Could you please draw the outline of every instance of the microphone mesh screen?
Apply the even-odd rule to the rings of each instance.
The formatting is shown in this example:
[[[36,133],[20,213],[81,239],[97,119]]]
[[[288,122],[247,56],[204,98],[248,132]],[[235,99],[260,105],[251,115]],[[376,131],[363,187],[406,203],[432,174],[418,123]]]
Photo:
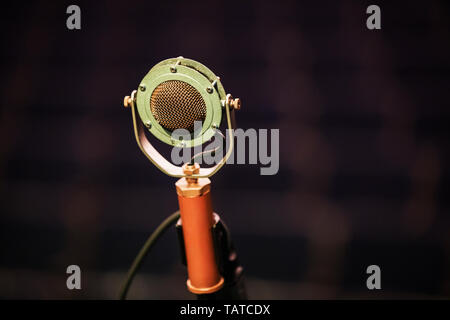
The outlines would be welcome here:
[[[203,122],[206,117],[206,105],[200,93],[192,86],[184,81],[174,80],[168,80],[158,85],[153,92],[150,101],[150,106],[152,114],[161,126],[170,131],[181,128],[194,132],[194,121],[199,121]]]

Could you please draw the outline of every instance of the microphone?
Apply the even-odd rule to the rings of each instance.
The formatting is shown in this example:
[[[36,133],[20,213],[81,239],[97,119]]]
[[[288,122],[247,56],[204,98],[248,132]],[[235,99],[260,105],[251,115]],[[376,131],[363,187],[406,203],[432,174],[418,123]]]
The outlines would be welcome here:
[[[210,177],[216,173],[225,163],[231,154],[233,147],[233,113],[241,108],[241,101],[226,93],[220,80],[210,69],[196,61],[180,57],[165,60],[155,65],[141,81],[137,90],[133,91],[131,95],[124,98],[124,107],[131,107],[134,131],[137,144],[146,157],[165,174],[180,179],[175,183],[181,217],[177,224],[182,230],[181,236],[183,242],[182,251],[188,270],[187,289],[193,293],[199,295],[213,294],[219,291],[227,281],[230,285],[241,275],[230,273],[226,268],[232,266],[242,272],[242,267],[237,268],[237,261],[227,261],[233,247],[217,245],[224,233],[219,216],[212,209]],[[222,119],[226,119],[229,142],[227,150],[223,158],[213,166],[208,168],[201,168],[199,164],[192,161],[181,166],[176,166],[163,157],[153,146],[147,138],[145,132],[149,131],[155,138],[173,147],[193,148],[211,140],[221,124]],[[177,139],[173,137],[174,130],[184,129],[187,133]],[[201,130],[194,130],[196,120],[201,122]],[[136,117],[136,108],[140,119]]]

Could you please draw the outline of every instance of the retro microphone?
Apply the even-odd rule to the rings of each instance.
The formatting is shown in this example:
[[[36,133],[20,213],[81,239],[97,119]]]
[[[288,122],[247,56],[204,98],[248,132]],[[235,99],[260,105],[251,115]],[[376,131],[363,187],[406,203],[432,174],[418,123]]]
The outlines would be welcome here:
[[[219,77],[199,62],[181,57],[161,61],[151,69],[131,95],[124,98],[124,107],[131,107],[134,132],[138,146],[150,161],[165,174],[179,179],[175,184],[178,197],[180,217],[176,225],[180,242],[182,261],[187,265],[188,277],[186,284],[189,291],[197,295],[198,299],[245,299],[246,295],[243,281],[242,268],[239,263],[226,226],[217,214],[213,212],[211,198],[211,182],[209,178],[223,166],[232,153],[233,146],[234,112],[241,107],[240,99],[234,99],[230,94],[226,94]],[[191,148],[202,145],[215,135],[225,115],[229,142],[225,154],[221,160],[212,167],[204,168],[192,160],[182,166],[176,166],[163,157],[153,146],[144,134],[149,131],[153,136],[172,147]],[[184,129],[185,134],[174,138],[174,130]],[[201,122],[201,130],[194,130],[196,121]],[[137,112],[141,120],[137,120]]]

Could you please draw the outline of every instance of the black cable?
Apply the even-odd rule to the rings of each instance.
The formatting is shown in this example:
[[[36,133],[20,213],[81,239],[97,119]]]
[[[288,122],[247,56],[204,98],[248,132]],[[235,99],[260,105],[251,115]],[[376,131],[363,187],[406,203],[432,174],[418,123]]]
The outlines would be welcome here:
[[[127,274],[127,276],[121,288],[119,296],[119,300],[125,300],[129,289],[136,273],[149,251],[165,231],[179,219],[180,215],[179,211],[176,211],[163,221],[147,240],[136,257]]]

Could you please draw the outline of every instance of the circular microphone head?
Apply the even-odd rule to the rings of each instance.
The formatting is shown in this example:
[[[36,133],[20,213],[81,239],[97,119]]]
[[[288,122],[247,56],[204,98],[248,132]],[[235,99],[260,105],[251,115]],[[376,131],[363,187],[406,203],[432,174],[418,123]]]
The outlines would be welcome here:
[[[185,147],[191,147],[199,145],[211,139],[221,122],[226,96],[225,91],[219,79],[213,72],[203,65],[193,60],[180,57],[162,61],[153,67],[141,82],[136,97],[138,113],[141,119],[150,132],[160,140],[172,146]]]

